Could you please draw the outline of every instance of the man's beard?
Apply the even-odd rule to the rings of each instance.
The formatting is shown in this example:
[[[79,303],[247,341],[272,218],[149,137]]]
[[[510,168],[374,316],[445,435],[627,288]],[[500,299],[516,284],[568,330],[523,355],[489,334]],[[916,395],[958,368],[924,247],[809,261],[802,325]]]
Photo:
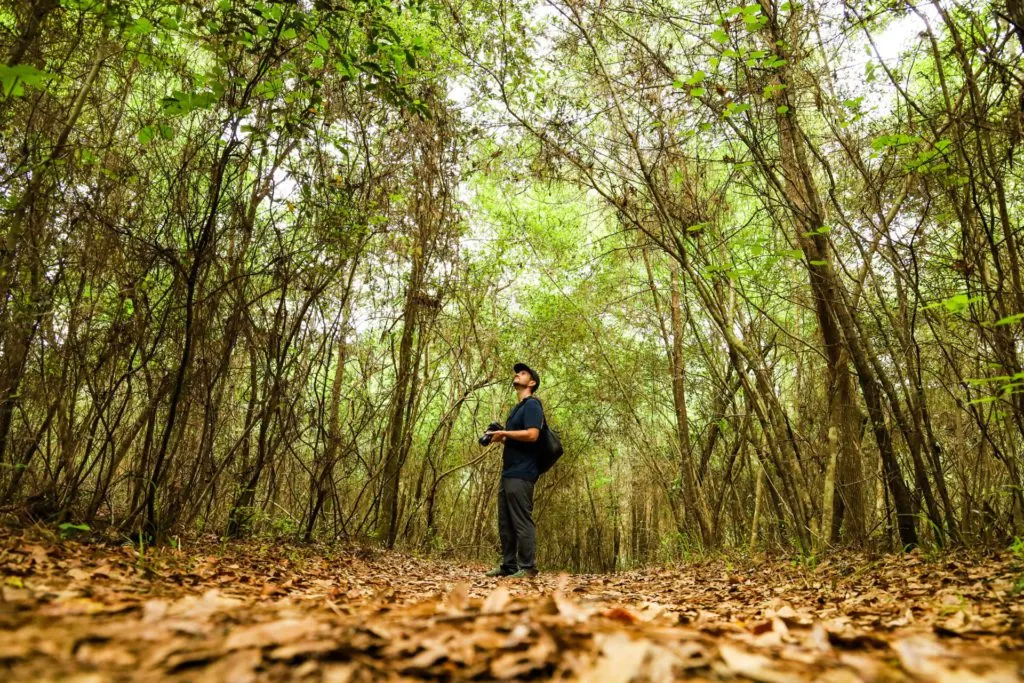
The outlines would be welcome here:
[[[512,385],[514,389],[518,390],[524,388],[528,385],[520,383],[517,379],[513,379],[512,381]]]

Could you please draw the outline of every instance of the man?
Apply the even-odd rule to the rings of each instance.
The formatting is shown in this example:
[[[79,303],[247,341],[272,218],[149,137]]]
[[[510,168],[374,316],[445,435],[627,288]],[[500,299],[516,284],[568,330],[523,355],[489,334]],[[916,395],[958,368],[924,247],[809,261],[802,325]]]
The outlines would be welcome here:
[[[505,429],[491,432],[492,442],[504,443],[502,473],[498,496],[498,519],[503,558],[501,565],[486,574],[491,577],[508,576],[515,578],[532,578],[538,573],[535,565],[536,531],[532,516],[534,486],[539,476],[535,447],[544,419],[541,403],[532,395],[540,386],[539,374],[524,363],[517,363],[514,367],[513,387],[519,400],[506,421]]]

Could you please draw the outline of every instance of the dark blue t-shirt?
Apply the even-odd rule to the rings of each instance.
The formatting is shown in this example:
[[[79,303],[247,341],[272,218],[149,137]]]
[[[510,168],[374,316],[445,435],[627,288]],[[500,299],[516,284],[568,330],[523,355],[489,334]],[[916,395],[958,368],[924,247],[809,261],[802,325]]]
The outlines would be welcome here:
[[[535,482],[539,476],[536,451],[536,442],[531,443],[519,441],[507,438],[504,443],[502,477],[522,479]],[[534,428],[541,429],[544,420],[542,407],[539,400],[529,397],[515,407],[507,418],[505,430],[512,431]]]

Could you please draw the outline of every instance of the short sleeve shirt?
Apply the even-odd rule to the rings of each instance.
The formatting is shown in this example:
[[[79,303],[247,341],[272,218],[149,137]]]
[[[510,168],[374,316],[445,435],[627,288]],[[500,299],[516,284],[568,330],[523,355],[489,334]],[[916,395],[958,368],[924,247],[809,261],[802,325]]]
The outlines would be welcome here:
[[[536,442],[531,443],[507,439],[504,443],[502,476],[535,482],[539,476],[536,449]],[[529,397],[515,407],[507,419],[505,429],[509,431],[523,430],[533,428],[541,429],[544,421],[543,410],[539,400]]]

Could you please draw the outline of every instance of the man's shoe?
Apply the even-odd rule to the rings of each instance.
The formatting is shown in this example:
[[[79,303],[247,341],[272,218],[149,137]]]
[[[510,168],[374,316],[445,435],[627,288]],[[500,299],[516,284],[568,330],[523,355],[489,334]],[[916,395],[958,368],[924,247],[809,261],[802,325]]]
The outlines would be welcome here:
[[[484,575],[487,577],[501,577],[508,576],[512,575],[512,572],[507,572],[503,567],[499,566],[489,571]]]
[[[510,575],[510,578],[518,579],[527,578],[535,578],[539,573],[537,569],[523,570],[521,569],[515,573]]]

